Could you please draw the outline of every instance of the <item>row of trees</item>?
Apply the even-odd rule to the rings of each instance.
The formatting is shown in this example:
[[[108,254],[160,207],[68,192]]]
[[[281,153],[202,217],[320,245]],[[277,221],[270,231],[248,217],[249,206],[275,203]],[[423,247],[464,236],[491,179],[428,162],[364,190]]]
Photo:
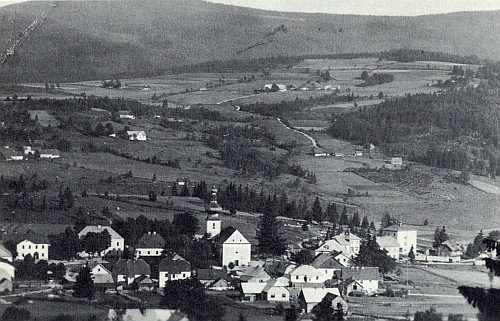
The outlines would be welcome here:
[[[389,154],[405,155],[409,160],[420,162],[432,166],[436,166],[458,170],[466,169],[477,174],[489,174],[498,175],[499,169],[500,126],[500,112],[496,106],[496,97],[485,90],[481,88],[439,94],[426,94],[408,95],[403,98],[388,100],[373,108],[362,108],[347,114],[337,115],[327,131],[335,137],[360,142],[364,144],[372,143],[383,148]]]
[[[362,84],[358,86],[369,86],[380,85],[385,83],[389,83],[393,81],[394,81],[394,76],[393,74],[383,73],[373,73],[371,76],[367,71],[363,71],[361,75],[361,79],[365,82]]]

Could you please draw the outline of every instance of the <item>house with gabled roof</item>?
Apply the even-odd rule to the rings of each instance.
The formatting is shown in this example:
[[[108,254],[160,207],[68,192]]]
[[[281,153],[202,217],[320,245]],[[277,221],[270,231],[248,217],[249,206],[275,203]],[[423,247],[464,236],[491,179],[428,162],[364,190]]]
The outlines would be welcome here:
[[[266,282],[271,279],[271,275],[267,272],[265,268],[261,266],[249,266],[249,267],[245,269],[239,277],[241,282]]]
[[[301,265],[289,273],[290,281],[293,287],[322,287],[326,279],[324,273],[310,265]]]
[[[406,225],[401,222],[397,223],[382,229],[382,236],[391,236],[395,237],[398,242],[400,246],[399,251],[401,255],[407,256],[410,251],[411,247],[413,247],[415,253],[416,252],[417,246],[417,230],[410,226]]]
[[[251,244],[238,230],[230,226],[223,229],[214,239],[219,248],[221,254],[222,260],[222,265],[227,266],[231,263],[236,266],[247,265],[251,260]]]
[[[15,276],[15,268],[11,263],[11,262],[4,260],[0,260],[0,293],[3,293],[5,291],[12,291],[13,289],[13,283]]]
[[[168,281],[188,279],[191,278],[192,271],[191,270],[191,264],[186,260],[180,256],[174,253],[173,257],[167,257],[161,260],[158,267],[159,275],[159,287],[161,288],[165,287],[165,283]]]
[[[322,253],[316,256],[311,264],[315,268],[319,270],[324,273],[326,279],[330,279],[334,277],[335,271],[340,271],[343,266],[335,257],[335,252],[331,253]]]
[[[381,236],[376,238],[376,241],[380,248],[381,249],[387,251],[387,254],[392,258],[399,260],[400,255],[399,257],[400,252],[399,251],[400,245],[396,238],[392,236],[386,235],[388,236]]]
[[[88,267],[91,269],[92,279],[94,280],[94,284],[99,285],[110,285],[114,284],[114,282],[112,274],[108,267],[105,266],[105,263],[92,261],[88,263]]]
[[[350,267],[348,268],[342,268],[340,272],[336,272],[336,279],[338,279],[340,283],[344,283],[348,280],[352,279],[358,282],[362,286],[365,293],[369,295],[378,292],[379,281],[381,281],[380,273],[378,267]]]
[[[86,234],[91,232],[96,233],[102,233],[105,229],[110,235],[111,239],[111,243],[109,247],[100,253],[100,256],[104,256],[108,252],[114,250],[119,252],[123,252],[124,248],[124,238],[115,231],[110,226],[94,225],[87,226],[78,233],[79,238],[82,239]],[[82,252],[83,255],[88,255],[88,253]]]
[[[140,257],[148,257],[161,256],[165,242],[165,241],[161,235],[154,231],[153,232],[149,231],[149,232],[145,234],[138,240],[136,248],[136,254]]]
[[[13,261],[13,257],[11,252],[0,243],[0,259],[2,259],[11,262]]]
[[[22,259],[29,254],[36,260],[39,259],[48,260],[48,251],[50,243],[47,237],[43,235],[28,231],[26,234],[19,237],[21,241],[17,243],[16,247],[17,255],[16,259],[24,260]]]
[[[243,300],[252,302],[255,301],[262,300],[263,296],[262,292],[265,287],[266,287],[267,283],[261,282],[252,282],[248,283],[241,283],[241,288],[242,292]]]
[[[333,239],[331,239],[324,242],[314,251],[316,256],[322,253],[329,253],[333,251],[340,252],[344,251],[345,249],[339,244],[337,240]]]
[[[278,302],[288,302],[290,299],[290,292],[288,288],[289,282],[288,278],[283,277],[279,277],[281,278],[271,279],[266,282],[266,286],[262,289],[263,298],[264,300]]]
[[[360,248],[360,243],[361,239],[357,236],[353,234],[348,231],[345,232],[339,235],[334,236],[333,239],[337,241],[339,245],[343,248],[342,252],[346,255],[352,257],[350,258],[355,257],[358,255]]]
[[[228,279],[227,269],[199,269],[194,272],[197,278],[207,289],[216,290],[227,290],[233,288]]]
[[[117,284],[122,284],[129,285],[133,283],[137,279],[141,277],[150,277],[151,273],[149,264],[142,259],[119,259],[113,268],[112,273],[114,279]]]
[[[306,313],[310,313],[313,308],[319,303],[328,295],[328,298],[331,302],[333,309],[336,310],[340,306],[345,315],[348,310],[348,306],[347,302],[343,299],[338,288],[302,288],[300,294],[299,292],[298,301],[299,307]]]

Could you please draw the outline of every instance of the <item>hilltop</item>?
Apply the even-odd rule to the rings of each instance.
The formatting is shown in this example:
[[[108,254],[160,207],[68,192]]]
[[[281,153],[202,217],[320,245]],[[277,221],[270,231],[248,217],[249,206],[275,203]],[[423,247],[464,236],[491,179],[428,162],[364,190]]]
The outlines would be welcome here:
[[[274,12],[189,0],[149,1],[59,1],[55,6],[50,2],[28,2],[0,8],[0,49],[4,52],[35,19],[39,18],[46,12],[46,19],[20,44],[15,53],[0,68],[1,81],[40,82],[59,82],[90,79],[108,79],[112,77],[158,75],[175,67],[213,60],[245,59],[278,56],[295,56],[358,52],[377,52],[397,48],[411,48],[465,55],[476,55],[481,58],[500,59],[500,40],[490,31],[500,29],[500,12],[470,12],[412,17],[388,17]],[[263,44],[246,50],[255,44]]]

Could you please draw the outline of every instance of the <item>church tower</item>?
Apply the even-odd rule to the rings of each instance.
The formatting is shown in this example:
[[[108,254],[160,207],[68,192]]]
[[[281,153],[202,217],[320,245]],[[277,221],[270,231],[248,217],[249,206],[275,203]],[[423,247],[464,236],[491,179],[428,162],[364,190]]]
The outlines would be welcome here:
[[[211,198],[210,202],[205,209],[207,213],[206,224],[206,232],[210,238],[214,237],[220,233],[221,229],[221,220],[219,217],[219,213],[222,212],[222,208],[217,202],[217,190],[214,185],[211,191]]]

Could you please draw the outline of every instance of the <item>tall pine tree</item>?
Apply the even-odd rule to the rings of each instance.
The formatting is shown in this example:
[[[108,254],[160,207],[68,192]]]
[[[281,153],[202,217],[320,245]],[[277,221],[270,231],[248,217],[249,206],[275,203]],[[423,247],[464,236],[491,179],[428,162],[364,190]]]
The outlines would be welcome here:
[[[258,246],[260,253],[264,253],[272,255],[281,255],[285,252],[286,248],[285,240],[282,236],[280,231],[281,225],[274,215],[270,213],[265,213],[261,218],[258,225],[257,234]]]
[[[91,271],[89,267],[85,265],[81,269],[79,273],[76,278],[76,282],[73,288],[74,291],[73,296],[80,298],[87,298],[90,300],[92,299],[95,291],[94,286],[94,280],[93,282]]]

